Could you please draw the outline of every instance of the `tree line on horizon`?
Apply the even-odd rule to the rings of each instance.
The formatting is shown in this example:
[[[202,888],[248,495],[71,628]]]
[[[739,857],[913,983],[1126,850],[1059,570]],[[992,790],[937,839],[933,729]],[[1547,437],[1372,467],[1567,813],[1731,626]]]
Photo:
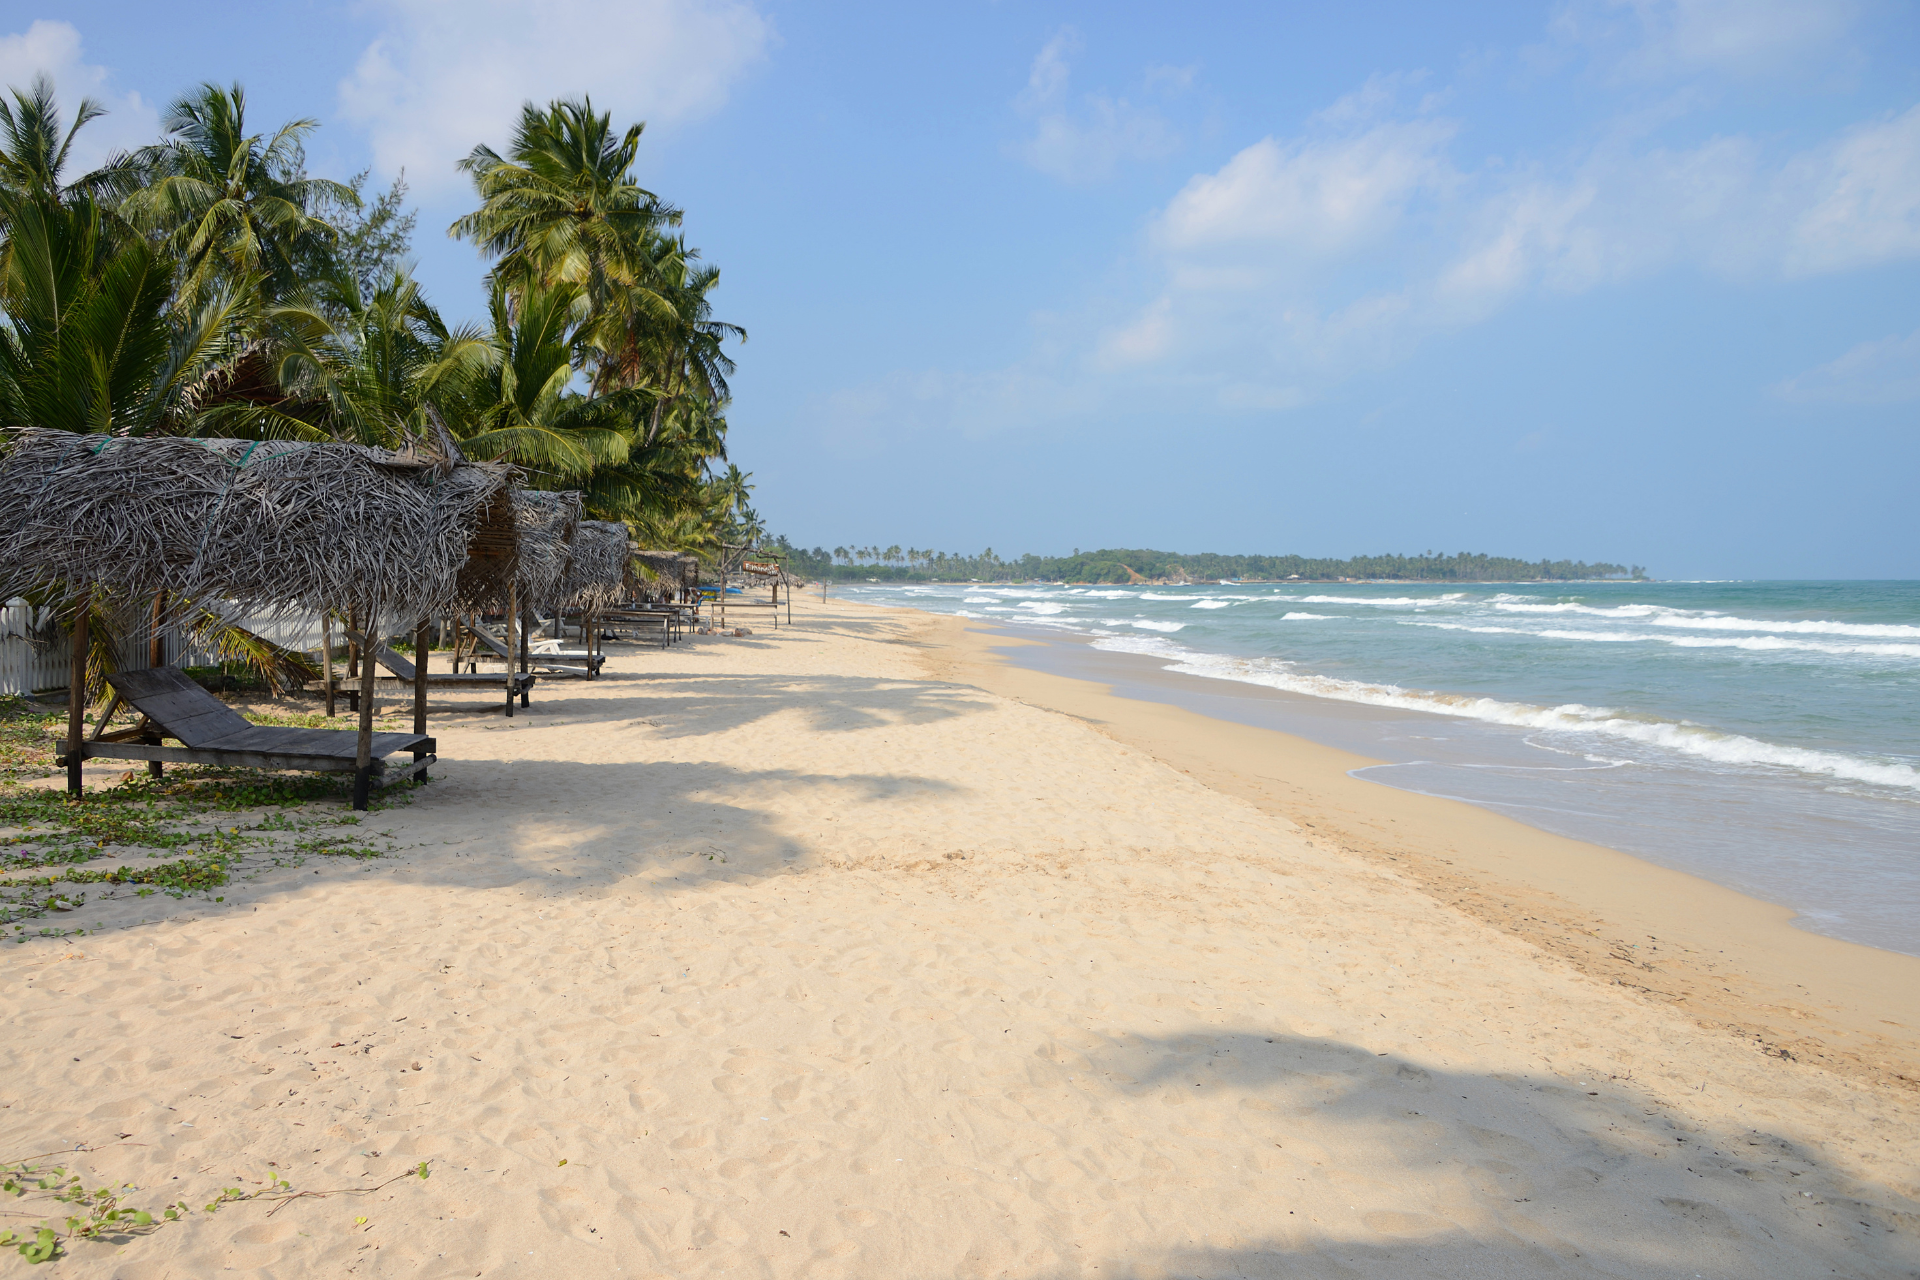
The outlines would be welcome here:
[[[1029,554],[1007,561],[988,548],[977,554],[951,553],[896,546],[796,547],[783,534],[769,545],[786,557],[790,573],[826,580],[945,581],[1045,581],[1123,585],[1143,579],[1156,581],[1281,580],[1326,581],[1380,579],[1455,582],[1563,581],[1647,577],[1644,566],[1564,560],[1529,561],[1476,553],[1360,556],[1344,559],[1107,549],[1052,557]]]
[[[424,294],[408,261],[417,214],[407,209],[404,173],[382,192],[368,192],[366,171],[339,182],[307,173],[304,143],[318,124],[309,118],[256,130],[241,86],[202,84],[170,104],[157,140],[78,176],[69,172],[75,136],[104,109],[84,99],[68,125],[45,77],[0,99],[0,428],[32,425],[79,432],[297,439],[402,448],[427,439],[437,417],[469,457],[509,460],[533,488],[581,490],[589,517],[626,522],[644,544],[697,552],[761,537],[748,476],[727,460],[729,345],[747,335],[711,313],[720,272],[686,242],[680,210],[639,185],[632,170],[643,124],[620,130],[585,97],[525,105],[503,152],[481,142],[458,164],[473,184],[477,205],[447,229],[485,255],[486,319],[450,324]]]

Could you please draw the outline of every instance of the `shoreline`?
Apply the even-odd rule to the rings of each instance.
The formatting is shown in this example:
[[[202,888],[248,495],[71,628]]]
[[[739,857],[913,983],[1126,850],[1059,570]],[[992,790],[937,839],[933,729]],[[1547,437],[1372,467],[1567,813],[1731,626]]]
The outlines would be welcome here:
[[[1446,811],[1380,808],[1397,793],[1345,779],[1365,804],[1343,815],[1338,758],[1321,749],[1018,671],[955,619],[836,602],[750,636],[694,636],[668,649],[619,643],[600,679],[544,682],[523,714],[439,705],[434,777],[360,827],[339,800],[220,813],[229,831],[356,833],[354,857],[242,852],[223,889],[176,898],[102,885],[61,922],[86,932],[0,947],[0,992],[14,1029],[0,1054],[0,1152],[59,1152],[89,1184],[156,1189],[201,1204],[227,1186],[382,1190],[363,1199],[231,1205],[124,1240],[74,1242],[74,1265],[131,1280],[214,1274],[498,1275],[538,1265],[543,1273],[832,1280],[877,1275],[996,1277],[1562,1275],[1596,1279],[1908,1274],[1920,1263],[1915,1091],[1882,1041],[1784,1057],[1700,1026],[1694,1013],[1584,973],[1420,882],[1412,855]],[[1489,816],[1461,805],[1464,838],[1480,844]],[[433,1177],[388,1183],[427,1161]]]
[[[1598,981],[1620,985],[1777,1056],[1920,1091],[1920,958],[1795,928],[1794,910],[1627,853],[1548,832],[1469,802],[1409,791],[1352,776],[1383,762],[1275,730],[1219,719],[1179,705],[1130,698],[1109,685],[1027,668],[1003,651],[1045,643],[995,631],[992,624],[910,609],[927,627],[931,663],[952,678],[1083,721],[1113,739],[1146,751],[1212,789],[1240,798],[1345,852],[1406,879],[1440,902],[1516,936]]]

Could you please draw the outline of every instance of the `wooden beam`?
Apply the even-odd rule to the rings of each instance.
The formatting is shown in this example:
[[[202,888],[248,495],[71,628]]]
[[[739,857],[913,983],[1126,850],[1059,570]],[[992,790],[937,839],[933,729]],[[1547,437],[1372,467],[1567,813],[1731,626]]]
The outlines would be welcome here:
[[[427,754],[408,764],[384,770],[375,777],[373,785],[383,789],[390,787],[417,774],[422,782],[427,781],[427,768],[438,761],[434,754]]]
[[[72,627],[72,649],[70,674],[69,718],[66,750],[67,790],[76,797],[82,790],[82,767],[87,754],[87,746],[84,740],[85,689],[89,634],[89,593],[81,598],[76,605]]]

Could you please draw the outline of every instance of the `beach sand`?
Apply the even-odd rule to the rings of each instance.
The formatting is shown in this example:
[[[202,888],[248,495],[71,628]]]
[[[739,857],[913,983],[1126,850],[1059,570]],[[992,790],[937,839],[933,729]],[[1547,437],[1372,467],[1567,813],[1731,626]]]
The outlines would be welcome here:
[[[803,600],[791,629],[615,652],[603,681],[542,683],[531,714],[438,716],[441,761],[431,786],[366,825],[393,853],[370,863],[319,859],[228,886],[223,904],[122,897],[88,903],[89,936],[0,948],[0,1156],[102,1144],[74,1160],[90,1177],[194,1202],[280,1174],[313,1191],[371,1184],[426,1159],[433,1174],[367,1195],[238,1205],[117,1244],[80,1243],[61,1268],[109,1277],[302,1276],[1896,1276],[1920,1274],[1913,960],[1822,939],[1796,953],[1780,912],[1707,888],[1673,919],[1675,955],[1602,964],[1570,935],[1581,921],[1631,947],[1641,908],[1609,882],[1658,869],[1565,870],[1585,849],[1469,808],[1347,781],[1337,753],[1006,667],[958,619]],[[1728,977],[1713,1009],[1690,1008],[1717,972]]]

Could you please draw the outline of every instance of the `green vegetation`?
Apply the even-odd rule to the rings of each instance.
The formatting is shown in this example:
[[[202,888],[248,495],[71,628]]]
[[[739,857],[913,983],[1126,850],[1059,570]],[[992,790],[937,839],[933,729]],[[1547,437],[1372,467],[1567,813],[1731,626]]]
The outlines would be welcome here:
[[[836,581],[1051,581],[1116,584],[1140,581],[1316,581],[1377,580],[1462,582],[1565,581],[1618,577],[1645,578],[1645,567],[1570,561],[1529,561],[1464,552],[1454,555],[1376,555],[1340,560],[1294,556],[1235,555],[1111,549],[1054,557],[1027,555],[1004,561],[990,548],[976,555],[887,547],[798,548],[781,536],[772,547],[787,555],[790,570],[799,575]]]
[[[638,185],[632,173],[643,125],[619,129],[586,98],[527,105],[503,150],[479,144],[460,166],[473,182],[479,207],[449,228],[488,257],[489,316],[481,325],[447,324],[405,266],[417,215],[406,209],[404,181],[369,198],[364,171],[340,182],[306,172],[313,119],[260,130],[241,86],[199,85],[166,108],[160,139],[82,175],[68,172],[73,137],[102,111],[83,100],[69,125],[45,78],[0,100],[0,421],[77,431],[342,441],[404,449],[444,426],[471,457],[503,457],[523,467],[532,486],[583,490],[590,517],[626,522],[646,545],[701,552],[758,535],[745,475],[726,462],[729,353],[746,332],[711,315],[720,272],[686,242],[681,211]]]
[[[348,798],[350,782],[338,776],[289,776],[192,766],[171,769],[159,780],[139,774],[77,800],[63,791],[0,787],[0,872],[13,873],[0,881],[0,925],[10,925],[20,941],[29,936],[19,922],[78,910],[87,897],[60,885],[134,886],[137,897],[163,892],[178,900],[194,893],[209,898],[237,876],[247,878],[273,867],[300,866],[310,857],[376,858],[385,851],[360,833],[338,830],[359,826],[360,817],[337,807]],[[85,864],[131,855],[174,856],[170,861],[134,866],[93,867]],[[411,796],[403,790],[376,797],[375,810],[407,803]],[[39,934],[60,936],[65,929],[41,928]],[[314,801],[333,801],[323,809],[306,809]],[[22,870],[45,870],[44,875],[20,876]]]
[[[65,1164],[42,1164],[56,1152],[0,1163],[0,1193],[50,1214],[33,1227],[0,1230],[0,1248],[14,1248],[29,1263],[38,1264],[70,1254],[72,1245],[83,1240],[112,1245],[150,1234],[197,1211],[188,1200],[182,1199],[148,1209],[133,1207],[127,1200],[140,1189],[128,1183],[87,1188],[87,1180]],[[323,1190],[296,1189],[270,1162],[263,1189],[249,1192],[237,1187],[220,1187],[197,1212],[214,1215],[226,1206],[257,1202],[273,1203],[275,1210],[296,1199],[371,1194],[404,1179],[426,1180],[430,1175],[430,1163],[423,1161],[378,1183]],[[56,1153],[64,1160],[100,1149],[89,1145]]]

